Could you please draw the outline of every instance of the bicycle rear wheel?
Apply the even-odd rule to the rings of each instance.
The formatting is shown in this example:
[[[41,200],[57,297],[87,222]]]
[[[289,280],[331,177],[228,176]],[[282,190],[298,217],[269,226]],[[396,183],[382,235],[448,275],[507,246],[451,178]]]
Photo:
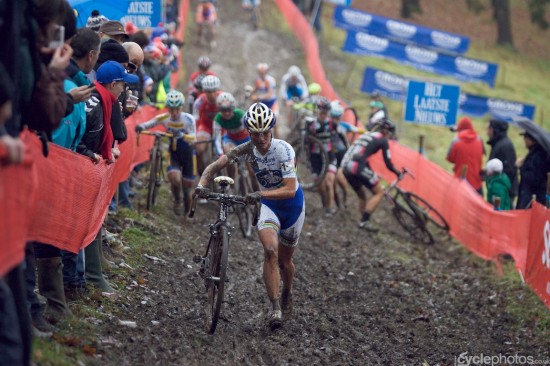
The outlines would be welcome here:
[[[160,175],[160,153],[159,148],[155,145],[152,150],[151,153],[150,167],[149,176],[146,207],[150,211],[156,202],[156,198],[158,191],[157,179]]]
[[[216,329],[223,301],[225,280],[228,260],[229,240],[227,226],[222,224],[219,227],[215,238],[208,255],[209,271],[209,278],[207,278],[207,286],[208,300],[206,306],[205,326],[208,333],[213,334]]]
[[[398,194],[392,199],[394,206],[392,212],[398,222],[413,238],[425,244],[432,244],[434,241],[432,235],[426,228],[425,223],[422,219],[418,217],[418,213],[414,209],[409,206],[407,197],[402,194]]]
[[[404,193],[408,199],[414,206],[415,204],[414,210],[415,209],[424,216],[429,229],[437,233],[437,236],[447,236],[448,238],[450,228],[447,222],[439,212],[424,199],[416,194],[411,192]]]
[[[290,142],[295,152],[296,164],[298,179],[303,189],[312,190],[316,189],[326,175],[328,168],[328,155],[321,141],[313,136],[306,135],[302,142],[302,137],[299,137]],[[312,153],[311,150],[318,151],[320,153]]]

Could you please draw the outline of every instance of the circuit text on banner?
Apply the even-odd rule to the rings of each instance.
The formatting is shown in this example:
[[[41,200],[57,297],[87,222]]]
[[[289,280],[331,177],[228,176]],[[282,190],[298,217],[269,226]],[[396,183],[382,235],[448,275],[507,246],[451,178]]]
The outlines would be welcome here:
[[[406,101],[405,106],[405,120],[413,123],[434,125],[441,126],[451,126],[455,124],[458,110],[458,104],[460,93],[460,87],[456,85],[451,85],[429,82],[409,81]]]

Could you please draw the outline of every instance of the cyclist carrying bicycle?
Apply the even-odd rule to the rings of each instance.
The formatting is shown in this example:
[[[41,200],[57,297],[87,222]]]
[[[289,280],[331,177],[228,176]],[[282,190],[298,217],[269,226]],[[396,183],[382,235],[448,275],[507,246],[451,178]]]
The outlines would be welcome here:
[[[388,136],[395,133],[395,126],[391,120],[387,117],[378,121],[372,128],[372,132],[365,133],[355,140],[344,156],[342,162],[343,173],[347,180],[354,190],[359,198],[358,207],[362,217],[359,223],[359,227],[372,232],[377,232],[378,230],[369,220],[378,205],[384,196],[384,192],[377,175],[370,166],[368,161],[369,157],[381,150],[386,167],[400,178],[402,173],[395,168],[391,160],[388,140]],[[374,194],[367,201],[365,188],[369,189]]]
[[[198,142],[211,140],[213,135],[213,124],[214,118],[218,112],[217,98],[221,93],[220,88],[221,84],[220,80],[217,76],[209,75],[202,80],[202,86],[203,92],[196,100],[193,107],[193,115],[197,124],[197,140]],[[210,148],[210,144],[206,143],[196,144],[197,162],[198,173],[202,173],[207,164],[208,154],[208,149]]]
[[[337,163],[336,156],[333,149],[332,143],[335,132],[332,127],[331,122],[328,116],[331,106],[330,101],[324,97],[318,97],[316,104],[317,116],[310,125],[311,134],[318,138],[322,143],[324,148],[328,155],[328,168],[327,172],[318,188],[318,192],[321,196],[323,207],[327,216],[332,216],[336,211],[334,197],[334,187],[335,177],[337,170]],[[322,163],[320,151],[311,150],[310,154],[311,164],[314,172],[317,176],[321,173]],[[317,147],[313,147],[315,150]]]
[[[149,129],[161,124],[165,127],[168,132],[174,135],[170,142],[170,164],[167,169],[167,177],[170,184],[174,202],[173,210],[176,215],[181,215],[182,193],[185,212],[189,211],[191,200],[190,191],[195,182],[194,161],[195,150],[192,142],[195,138],[195,120],[192,115],[182,112],[185,100],[183,93],[176,90],[172,90],[167,95],[167,100],[166,105],[168,109],[168,114],[164,113],[147,122],[142,123],[136,126],[136,132],[139,133],[144,130]]]
[[[284,141],[273,138],[272,129],[276,123],[276,118],[272,110],[262,103],[255,103],[248,109],[243,118],[243,124],[250,133],[251,141],[238,146],[207,167],[201,177],[195,194],[202,198],[208,191],[205,187],[210,183],[218,172],[231,164],[235,164],[240,157],[250,162],[260,185],[260,191],[245,195],[248,204],[262,203],[257,227],[264,250],[263,275],[268,296],[272,304],[272,310],[269,315],[267,324],[273,329],[282,325],[282,315],[289,317],[292,312],[292,287],[295,269],[292,257],[299,239],[305,217],[305,206],[304,195],[297,179],[295,163],[295,153],[291,145]],[[280,293],[280,279],[284,284]]]

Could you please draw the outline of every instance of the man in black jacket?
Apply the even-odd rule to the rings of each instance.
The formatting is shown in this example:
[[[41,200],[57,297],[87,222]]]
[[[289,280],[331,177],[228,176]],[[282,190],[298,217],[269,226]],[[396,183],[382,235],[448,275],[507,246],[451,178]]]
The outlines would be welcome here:
[[[503,164],[503,171],[508,177],[511,183],[510,196],[510,201],[513,207],[514,200],[518,193],[518,185],[517,168],[515,164],[516,160],[516,154],[515,149],[511,141],[507,135],[508,123],[500,120],[491,119],[488,126],[487,132],[489,139],[487,142],[491,147],[491,151],[488,160],[495,159],[495,158],[501,160]]]

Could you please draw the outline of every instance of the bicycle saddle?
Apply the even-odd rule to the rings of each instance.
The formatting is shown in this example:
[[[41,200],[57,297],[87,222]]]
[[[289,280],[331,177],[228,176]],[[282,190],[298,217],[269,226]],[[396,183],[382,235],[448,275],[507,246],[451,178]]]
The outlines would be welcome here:
[[[219,176],[214,179],[214,182],[218,184],[228,185],[232,185],[234,184],[234,180],[230,177],[224,176]]]

